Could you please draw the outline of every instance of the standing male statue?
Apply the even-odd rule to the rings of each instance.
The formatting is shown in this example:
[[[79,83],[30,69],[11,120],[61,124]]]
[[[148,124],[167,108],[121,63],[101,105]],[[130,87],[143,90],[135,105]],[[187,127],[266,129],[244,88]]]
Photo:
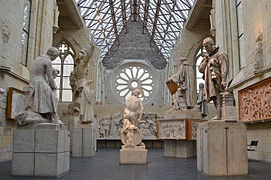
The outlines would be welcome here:
[[[178,98],[182,97],[184,101],[186,110],[187,109],[192,109],[194,106],[195,102],[195,98],[193,94],[195,93],[194,86],[194,72],[193,65],[191,62],[187,61],[187,58],[185,57],[181,57],[180,60],[180,66],[178,72],[172,76],[171,76],[167,82],[168,85],[171,82],[173,82],[177,84],[177,90],[178,91],[174,92],[176,96],[175,97],[175,101],[174,105],[175,109],[180,109],[183,108],[179,105],[178,104]]]
[[[96,46],[93,46],[88,50],[84,48],[79,51],[79,55],[78,56],[75,60],[75,67],[73,72],[71,72],[71,76],[72,75],[74,79],[71,79],[71,84],[74,83],[74,93],[73,91],[74,101],[80,100],[79,99],[81,95],[81,93],[79,89],[84,86],[83,85],[84,81],[88,79],[88,64],[94,51],[95,47]]]
[[[141,100],[139,99],[139,95],[142,94],[143,96],[143,92],[141,89],[137,89],[133,91],[131,96],[126,99],[126,106],[124,112],[124,120],[123,127],[121,133],[121,139],[125,147],[126,146],[132,146],[143,145],[142,140],[142,134],[136,124],[142,120],[143,111],[144,109]],[[140,114],[138,120],[137,117],[137,110],[140,109]]]
[[[217,110],[217,115],[211,120],[220,120],[221,118],[221,103],[222,97],[220,93],[224,92],[227,84],[226,83],[227,79],[229,62],[226,54],[220,51],[219,52],[219,47],[214,45],[214,41],[210,38],[208,37],[203,40],[203,46],[207,52],[207,53],[203,54],[203,58],[198,68],[199,72],[203,73],[203,79],[205,80],[204,91],[205,96],[208,103],[213,100],[215,106]]]
[[[57,113],[57,102],[56,97],[53,91],[57,88],[54,80],[53,75],[52,61],[56,59],[59,55],[59,50],[54,47],[50,47],[47,53],[43,55],[36,58],[31,65],[30,72],[29,87],[29,91],[26,97],[26,106],[24,112],[16,117],[19,125],[35,124],[41,122],[50,122],[58,124],[63,124],[58,118]]]

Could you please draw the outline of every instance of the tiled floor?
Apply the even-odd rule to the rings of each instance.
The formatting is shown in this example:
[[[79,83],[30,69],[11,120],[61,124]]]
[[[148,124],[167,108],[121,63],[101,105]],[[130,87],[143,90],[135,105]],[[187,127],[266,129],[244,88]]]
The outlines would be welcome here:
[[[163,149],[150,149],[148,155],[149,165],[119,165],[119,149],[99,149],[94,158],[71,158],[71,171],[68,173],[58,178],[62,180],[205,180],[209,179],[228,180],[271,180],[271,163],[258,162],[254,161],[249,161],[249,175],[244,176],[224,177],[210,177],[196,172],[196,158],[188,159],[183,159],[167,158],[163,157]],[[10,176],[11,172],[11,161],[0,163],[0,180],[19,179],[55,179],[53,178],[44,178],[22,177],[14,177]]]

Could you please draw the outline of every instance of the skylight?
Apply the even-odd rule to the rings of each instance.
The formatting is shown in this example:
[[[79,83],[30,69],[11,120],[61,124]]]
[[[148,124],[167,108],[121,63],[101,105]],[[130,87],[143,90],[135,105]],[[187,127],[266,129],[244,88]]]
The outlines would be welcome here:
[[[148,33],[159,49],[161,53],[167,61],[169,58],[169,51],[175,44],[180,31],[183,28],[193,4],[195,0],[75,0],[80,10],[83,19],[84,19],[86,26],[90,28],[94,41],[102,50],[101,58],[103,59],[110,50],[113,43],[118,43],[118,39],[121,32],[126,30],[127,22],[135,20],[142,24],[142,33]]]

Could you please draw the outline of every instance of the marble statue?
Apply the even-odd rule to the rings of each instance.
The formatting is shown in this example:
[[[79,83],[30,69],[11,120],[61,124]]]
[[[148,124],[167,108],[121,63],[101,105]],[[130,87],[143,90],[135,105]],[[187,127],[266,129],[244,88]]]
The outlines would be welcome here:
[[[30,71],[29,88],[26,97],[26,103],[24,111],[16,117],[16,119],[19,125],[23,125],[34,124],[42,122],[48,122],[58,124],[63,124],[58,118],[57,113],[57,101],[56,96],[54,92],[57,87],[54,80],[54,77],[57,73],[54,69],[54,76],[53,75],[52,61],[56,59],[59,55],[59,50],[54,47],[50,47],[47,53],[36,58],[31,65]]]
[[[207,102],[213,101],[215,106],[217,110],[217,115],[211,120],[220,120],[221,118],[221,114],[222,98],[221,93],[224,92],[227,84],[228,67],[229,62],[228,58],[226,54],[220,51],[218,46],[214,45],[214,41],[210,38],[208,37],[203,40],[203,46],[207,52],[203,54],[203,58],[198,68],[199,72],[203,73],[203,79],[205,80],[204,91],[205,97]]]
[[[141,89],[137,89],[133,91],[131,96],[126,99],[126,106],[124,112],[124,120],[123,127],[121,133],[121,139],[124,146],[133,147],[139,145],[141,146],[144,145],[141,141],[142,141],[142,134],[137,125],[138,122],[141,122],[144,108],[143,107],[141,100],[139,99],[139,95],[142,94],[143,96],[143,92]],[[137,119],[137,110],[140,109],[139,119],[138,117]]]
[[[199,85],[199,92],[198,96],[197,103],[199,107],[199,110],[203,117],[207,116],[208,112],[208,109],[207,102],[204,96],[204,85],[205,84],[201,83]]]
[[[193,65],[191,62],[187,61],[186,57],[181,57],[180,60],[180,64],[181,62],[179,69],[177,73],[170,77],[167,83],[171,82],[171,81],[177,84],[178,88],[176,93],[177,97],[175,98],[180,98],[180,96],[184,99],[185,107],[188,109],[192,109],[194,106],[195,101],[194,98],[193,93],[195,92],[194,85],[194,72]],[[177,109],[181,109],[180,105],[177,105],[176,107]],[[178,101],[180,100],[176,100],[174,101]]]
[[[95,90],[91,90],[90,85],[94,82],[91,80],[87,81],[85,80],[80,84],[83,84],[83,88],[81,96],[80,107],[80,112],[79,117],[80,123],[93,123],[94,117],[93,104],[94,104],[96,99],[95,94]]]

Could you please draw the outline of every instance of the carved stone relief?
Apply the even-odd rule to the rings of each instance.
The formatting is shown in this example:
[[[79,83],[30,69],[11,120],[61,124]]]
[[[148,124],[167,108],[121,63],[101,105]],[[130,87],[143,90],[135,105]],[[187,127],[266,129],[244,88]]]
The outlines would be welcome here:
[[[258,83],[254,85],[243,90],[239,91],[239,117],[241,121],[251,121],[262,120],[271,118],[271,110],[270,112],[271,106],[271,78],[268,78],[268,79]]]
[[[8,27],[4,22],[1,28],[2,32],[2,38],[3,42],[7,43],[10,37],[10,32]]]
[[[176,120],[172,119],[174,120],[160,120],[159,123],[159,139],[184,139],[186,138],[185,131],[185,120],[181,120],[175,119]]]
[[[124,121],[122,113],[115,113],[117,114],[113,114],[110,116],[105,116],[97,120],[97,128],[99,133],[98,134],[97,138],[114,138],[119,139],[120,137],[121,130],[123,126],[123,121]],[[152,139],[156,138],[157,129],[156,128],[156,123],[157,115],[155,114],[147,113],[143,113],[142,120],[138,125],[139,129],[140,129],[143,135],[143,139]]]

